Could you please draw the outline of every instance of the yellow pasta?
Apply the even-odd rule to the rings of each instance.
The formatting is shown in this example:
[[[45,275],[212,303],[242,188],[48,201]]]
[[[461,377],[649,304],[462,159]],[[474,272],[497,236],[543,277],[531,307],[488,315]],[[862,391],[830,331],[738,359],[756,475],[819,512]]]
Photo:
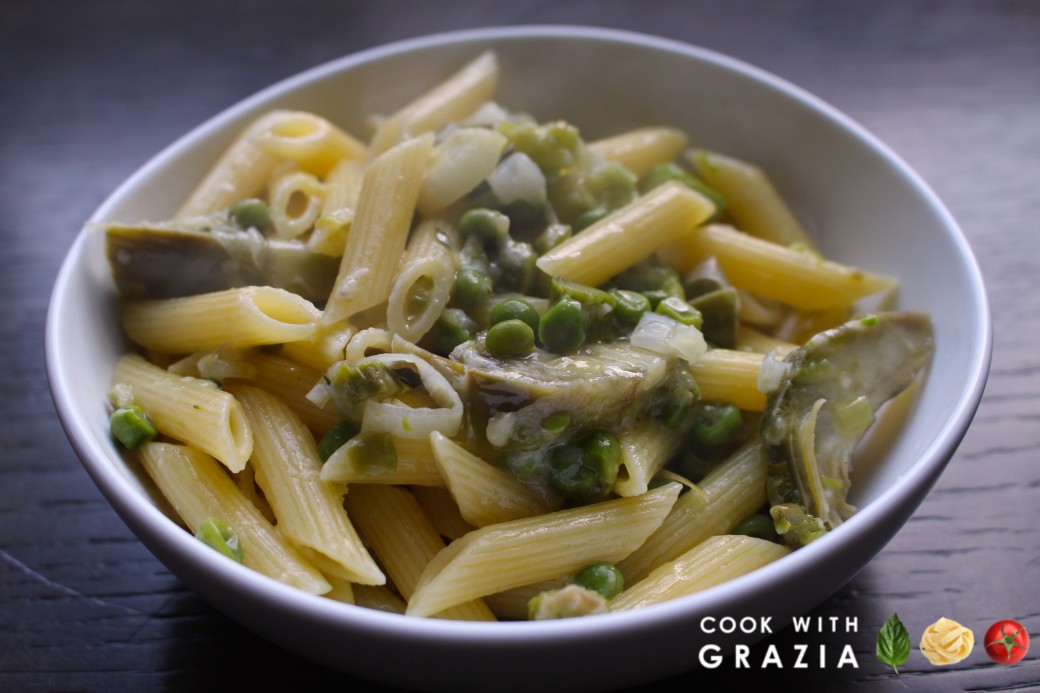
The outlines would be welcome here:
[[[295,162],[302,170],[322,178],[342,160],[360,160],[366,156],[366,149],[363,144],[322,117],[304,111],[274,111],[249,133],[249,139],[258,147],[275,155],[280,159]]]
[[[133,402],[148,412],[158,430],[170,437],[188,443],[213,456],[233,472],[239,472],[244,468],[252,452],[254,443],[252,428],[240,405],[234,397],[218,388],[209,380],[175,375],[150,363],[138,355],[129,354],[119,358],[113,377],[114,385],[128,388]]]
[[[764,447],[760,440],[753,440],[745,445],[729,459],[709,474],[699,485],[700,491],[691,491],[682,496],[657,530],[643,544],[618,565],[629,584],[639,581],[655,568],[676,558],[710,536],[724,534],[736,527],[739,522],[754,512],[766,502],[766,461]]]
[[[427,566],[408,606],[408,615],[427,616],[475,598],[572,572],[594,560],[617,561],[639,546],[659,525],[674,502],[679,490],[678,484],[669,484],[636,497],[604,502],[582,508],[560,511],[547,515],[490,525],[471,533],[449,545]]]
[[[627,611],[695,593],[749,573],[787,555],[790,551],[786,548],[769,541],[747,536],[715,536],[704,541],[673,561],[662,565],[616,597],[611,604],[612,611]]]
[[[649,127],[638,129],[589,143],[588,148],[594,153],[605,159],[618,162],[624,165],[639,177],[643,176],[654,166],[672,162],[687,144],[687,135],[679,129],[668,127]]]
[[[383,302],[389,297],[405,245],[413,213],[434,139],[430,136],[408,140],[387,152],[367,167],[360,191],[357,209],[334,288],[324,312],[323,323],[330,324],[345,319]]]
[[[431,435],[431,445],[434,459],[452,497],[456,500],[463,518],[472,525],[479,527],[545,513],[552,509],[546,500],[507,472],[491,465],[444,436],[436,432]]]
[[[178,219],[209,214],[227,208],[237,200],[255,196],[261,192],[269,176],[279,161],[279,157],[257,145],[253,139],[254,134],[267,128],[271,122],[279,118],[278,111],[261,117],[252,123],[226,150],[195,189],[176,214]]]
[[[347,506],[357,519],[359,529],[380,559],[401,595],[408,601],[414,592],[424,568],[445,545],[413,496],[403,488],[380,486],[352,489]],[[494,615],[481,600],[476,600],[452,607],[439,614],[440,617],[459,620],[494,621]]]
[[[252,462],[256,469],[257,479],[279,520],[279,530],[313,563],[324,572],[361,584],[384,584],[385,577],[361,543],[343,507],[343,487],[320,480],[321,462],[311,435],[288,406],[267,392],[250,386],[236,385],[230,390],[241,403],[255,433],[255,446]]]
[[[753,235],[785,246],[796,245],[812,250],[816,247],[761,169],[745,161],[713,152],[691,151],[688,156],[706,182],[720,192],[726,200],[726,210],[744,230]]]
[[[328,593],[332,587],[315,568],[302,557],[263,516],[241,492],[210,456],[194,448],[162,443],[148,443],[140,452],[141,464],[193,533],[210,518],[219,519],[233,529],[240,541],[243,551],[243,564],[269,577],[314,594]]]
[[[319,311],[308,301],[285,290],[265,286],[249,287],[187,297],[130,302],[123,307],[122,326],[132,341],[149,350],[168,353],[183,353],[211,350],[221,346],[240,347],[282,343],[310,338],[320,317]]]
[[[896,283],[892,278],[824,259],[811,250],[787,247],[747,235],[725,225],[710,225],[692,229],[675,247],[676,261],[683,270],[688,269],[707,256],[715,256],[733,284],[750,292],[774,299],[804,310],[817,310],[851,305],[860,299],[893,288]]]
[[[685,237],[692,228],[708,219],[714,211],[712,203],[701,195],[676,182],[668,182],[582,231],[540,257],[537,262],[538,268],[550,275],[594,286],[602,283],[649,256],[660,247]]]

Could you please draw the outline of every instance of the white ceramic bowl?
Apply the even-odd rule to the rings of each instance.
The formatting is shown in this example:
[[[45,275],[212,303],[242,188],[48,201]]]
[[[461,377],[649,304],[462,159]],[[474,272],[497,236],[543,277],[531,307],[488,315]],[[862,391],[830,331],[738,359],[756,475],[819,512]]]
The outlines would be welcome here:
[[[578,686],[603,689],[660,677],[695,666],[701,643],[727,644],[720,636],[700,633],[701,615],[772,615],[779,625],[817,605],[861,569],[906,521],[939,476],[966,431],[982,394],[990,357],[990,319],[981,277],[964,237],[937,198],[904,162],[844,115],[805,92],[765,72],[713,52],[667,40],[616,31],[567,27],[529,27],[468,31],[402,42],[343,58],[284,81],[217,115],[157,155],[108,198],[92,217],[96,220],[160,219],[170,215],[237,130],[262,111],[280,106],[313,111],[362,133],[364,115],[392,111],[486,48],[496,49],[503,69],[498,101],[543,119],[564,118],[578,125],[589,139],[652,123],[685,128],[695,144],[755,161],[765,168],[829,257],[900,277],[902,306],[930,310],[936,327],[937,351],[927,381],[897,432],[867,450],[854,484],[859,513],[830,535],[760,571],[702,593],[637,612],[551,622],[476,624],[414,619],[338,604],[288,588],[227,560],[190,537],[163,513],[152,491],[116,451],[108,436],[105,397],[115,359],[124,349],[114,310],[114,296],[100,236],[83,233],[69,252],[53,292],[47,327],[47,368],[59,416],[86,469],[126,523],[175,574],[228,615],[271,640],[314,660],[378,681],[415,687],[464,689]]]

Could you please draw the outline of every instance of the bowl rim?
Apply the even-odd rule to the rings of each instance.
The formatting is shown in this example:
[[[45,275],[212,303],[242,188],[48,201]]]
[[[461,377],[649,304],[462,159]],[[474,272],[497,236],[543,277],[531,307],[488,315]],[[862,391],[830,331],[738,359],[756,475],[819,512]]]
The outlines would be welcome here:
[[[407,39],[359,51],[307,69],[252,94],[204,121],[153,156],[108,196],[89,219],[99,220],[144,178],[165,165],[166,161],[260,104],[312,82],[392,56],[455,44],[552,38],[628,44],[671,53],[742,74],[815,110],[882,157],[925,202],[946,230],[972,281],[973,311],[968,316],[976,338],[970,363],[965,363],[968,385],[950,409],[944,428],[901,476],[839,529],[782,560],[724,584],[673,601],[607,616],[546,622],[473,623],[407,617],[342,604],[295,589],[227,560],[200,544],[135,489],[112,464],[113,449],[106,449],[97,436],[96,424],[74,406],[63,356],[68,293],[87,247],[86,233],[78,233],[59,270],[47,312],[45,346],[47,376],[57,414],[75,451],[92,479],[123,519],[154,552],[153,542],[161,542],[167,554],[194,565],[217,585],[248,591],[251,598],[275,601],[282,608],[328,624],[372,629],[393,637],[454,642],[468,645],[532,641],[549,643],[622,631],[631,632],[673,624],[738,604],[743,598],[826,563],[841,560],[841,547],[862,538],[895,506],[919,501],[935,481],[963,438],[979,405],[988,374],[992,350],[991,314],[981,273],[962,230],[934,192],[909,165],[871,133],[842,112],[803,89],[767,71],[717,51],[671,39],[619,29],[551,24],[466,29]],[[154,534],[149,540],[140,534],[143,528]]]

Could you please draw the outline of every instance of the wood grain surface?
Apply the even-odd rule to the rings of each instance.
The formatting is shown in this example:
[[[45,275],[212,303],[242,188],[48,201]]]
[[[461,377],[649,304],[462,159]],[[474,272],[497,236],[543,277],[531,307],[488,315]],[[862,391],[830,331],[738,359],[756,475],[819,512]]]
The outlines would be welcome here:
[[[1028,0],[836,2],[774,1],[660,2],[512,0],[508,3],[302,0],[289,2],[3,0],[0,13],[0,294],[6,295],[0,327],[0,647],[0,691],[93,691],[209,689],[227,685],[287,684],[297,689],[385,690],[290,655],[231,622],[180,584],[129,532],[81,468],[56,419],[44,376],[43,329],[49,294],[59,263],[86,218],[117,185],[157,151],[207,117],[274,81],[327,60],[389,41],[452,29],[493,25],[561,23],[620,27],[696,43],[748,61],[798,84],[843,110],[887,142],[929,182],[960,222],[982,267],[992,304],[995,337],[992,374],[971,430],[939,483],[907,525],[863,572],[812,612],[812,616],[858,617],[859,633],[799,635],[788,629],[752,648],[753,671],[735,671],[731,662],[646,686],[650,690],[702,690],[705,685],[763,682],[805,691],[876,691],[1020,690],[1040,688],[1040,644],[1014,668],[993,666],[980,651],[951,667],[932,667],[916,651],[898,676],[873,658],[878,627],[897,611],[916,642],[923,627],[945,614],[981,633],[996,618],[1015,617],[1040,637],[1040,290],[1040,3]],[[860,667],[835,669],[833,661],[792,670],[791,647],[799,645],[852,645]],[[785,669],[756,670],[770,644],[784,652]]]

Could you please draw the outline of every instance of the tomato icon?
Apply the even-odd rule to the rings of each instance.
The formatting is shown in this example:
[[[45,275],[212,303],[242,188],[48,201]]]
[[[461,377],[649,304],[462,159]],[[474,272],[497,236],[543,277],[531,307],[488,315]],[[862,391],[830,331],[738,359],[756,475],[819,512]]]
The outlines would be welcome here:
[[[984,636],[985,651],[992,661],[1001,665],[1010,666],[1020,661],[1027,653],[1029,646],[1029,635],[1025,628],[1014,620],[1006,619],[993,623]]]

